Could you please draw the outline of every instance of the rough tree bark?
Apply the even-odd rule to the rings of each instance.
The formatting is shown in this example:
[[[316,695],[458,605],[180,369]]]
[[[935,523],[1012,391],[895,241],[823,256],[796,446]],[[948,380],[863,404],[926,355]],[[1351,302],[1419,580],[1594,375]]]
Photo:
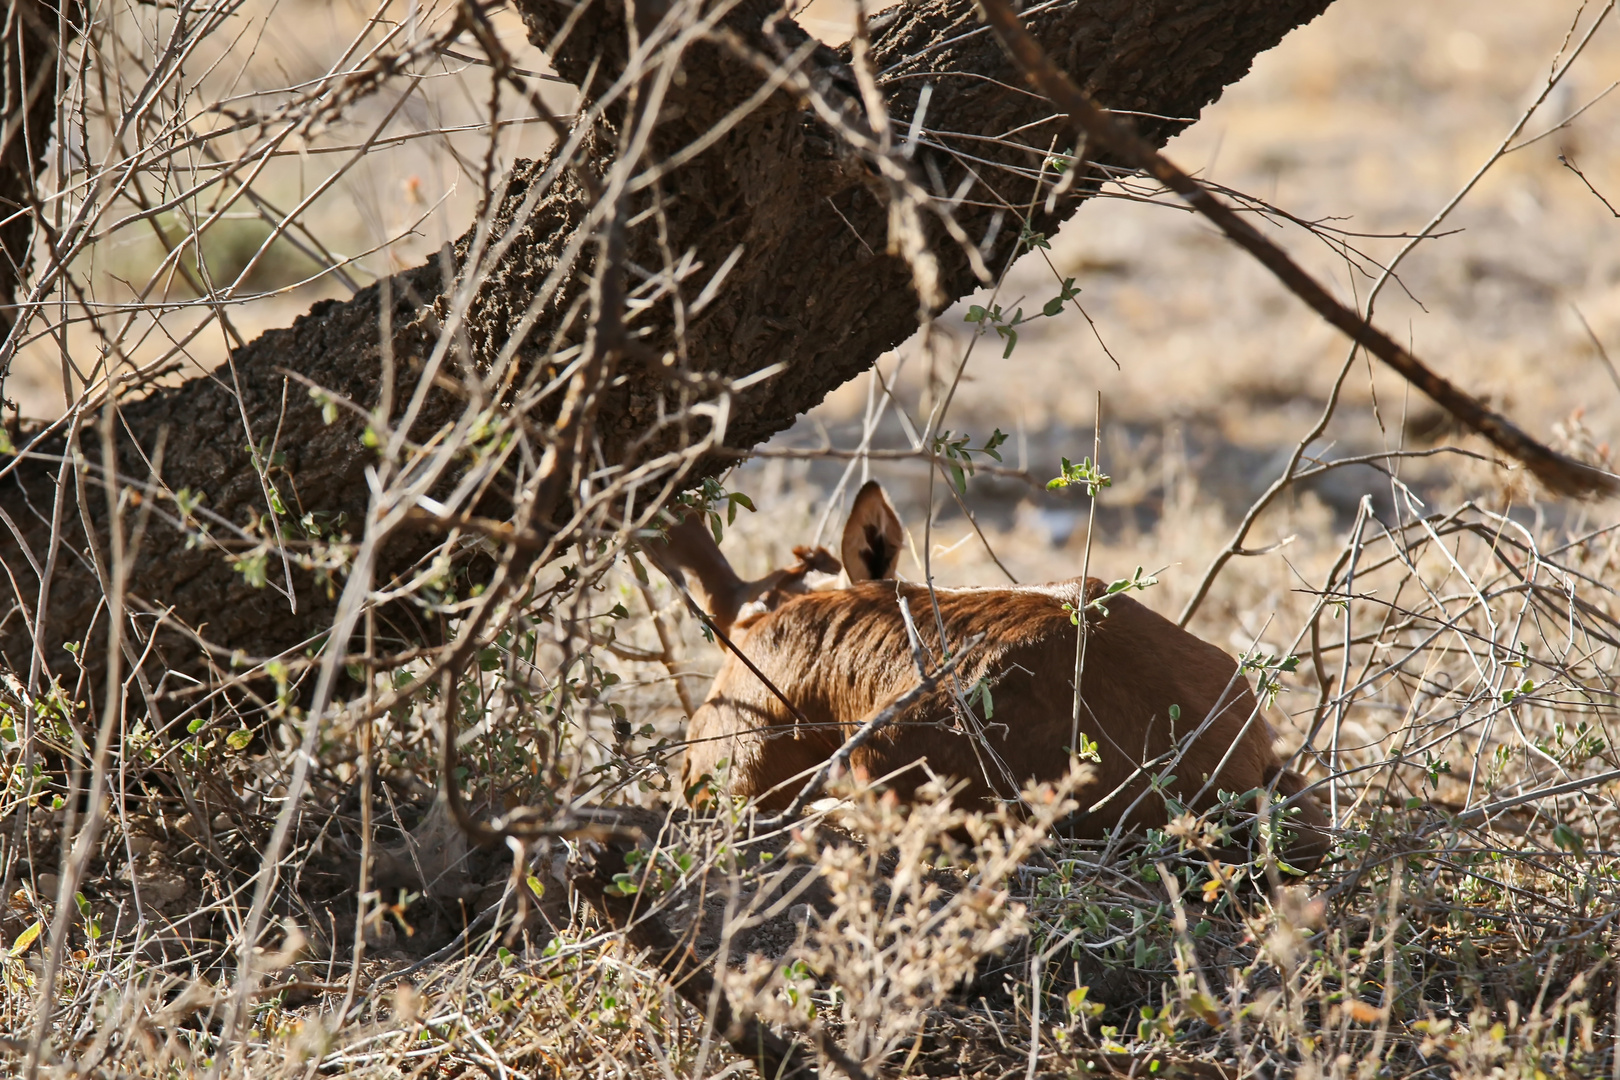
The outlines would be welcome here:
[[[780,362],[786,370],[744,392],[734,406],[726,442],[744,448],[767,439],[916,330],[919,308],[906,264],[887,253],[887,212],[868,173],[843,150],[837,137],[796,99],[780,91],[660,185],[669,246],[715,268],[740,244],[743,252],[719,299],[685,329],[684,355],[690,368],[735,378]],[[296,493],[298,508],[363,518],[368,495],[361,421],[346,413],[329,425],[303,388],[282,374],[288,369],[369,409],[380,399],[379,289],[372,286],[347,303],[322,302],[288,328],[270,332],[236,352],[220,372],[119,405],[118,472],[131,481],[205,493],[212,511],[240,524],[267,511],[247,445],[276,440],[282,489]],[[1318,15],[1330,0],[1067,0],[1030,15],[1028,24],[1054,56],[1107,107],[1137,111],[1142,133],[1160,145],[1194,117],[1290,29]],[[1026,92],[970,0],[920,0],[874,22],[872,55],[901,132],[925,83],[933,84],[929,123],[975,159],[1030,169],[1050,142],[1063,149],[1073,142],[1046,102]],[[40,657],[49,668],[62,668],[62,643],[86,639],[100,604],[99,553],[105,549],[106,497],[95,486],[100,440],[92,425],[37,441],[0,485],[0,558],[12,579],[11,609],[0,626],[0,655],[15,670],[27,672],[62,454],[77,451],[90,465],[84,506],[79,508],[70,471],[59,518],[64,539],[46,601]],[[132,606],[172,613],[221,646],[263,656],[296,646],[329,626],[333,603],[308,575],[297,578],[297,611],[273,588],[251,588],[214,548],[187,545],[183,535],[154,516],[130,581]],[[468,322],[476,362],[503,346],[588,206],[566,173],[540,200],[501,264],[483,283]],[[717,46],[696,51],[659,122],[654,158],[683,147],[761,85],[758,71]],[[595,61],[594,87],[605,86],[624,63],[623,7],[614,0],[595,0],[552,53],[559,73],[578,84]],[[432,347],[433,310],[444,285],[440,268],[431,264],[399,275],[391,284],[393,345],[404,383]],[[657,377],[632,378],[603,402],[598,421],[607,460],[628,463],[634,438],[654,425],[667,384]],[[516,0],[535,43],[551,46],[572,9],[553,0]],[[760,24],[777,9],[769,0],[742,0],[725,22],[742,40],[770,55]],[[944,294],[955,298],[976,287],[964,253],[947,241],[938,245]],[[987,237],[998,213],[989,190],[979,188],[957,215],[970,237]],[[433,548],[434,536],[395,536],[387,549],[383,574],[400,572]],[[527,339],[543,342],[589,273],[587,259]],[[508,179],[500,212],[507,221],[545,162],[522,164]],[[1004,215],[985,261],[1000,267],[1019,236],[1018,222]],[[649,225],[628,237],[631,263],[659,266]],[[926,150],[949,192],[963,175],[963,164],[944,152]],[[464,407],[447,392],[434,400],[421,422],[435,426]],[[999,175],[997,188],[1027,205],[1034,185]],[[809,62],[834,73],[849,58],[821,48]],[[1035,227],[1049,232],[1079,204],[1067,199]],[[984,139],[1016,132],[1039,152]],[[418,639],[432,629],[398,623],[394,632]],[[158,651],[161,663],[193,667],[184,656]],[[153,477],[151,461],[161,441],[162,474]],[[94,668],[97,630],[83,650]],[[104,541],[86,541],[83,518]]]
[[[30,267],[37,201],[34,183],[37,173],[46,166],[47,148],[58,104],[58,83],[67,51],[62,44],[77,35],[83,25],[84,9],[78,0],[56,3],[45,0],[10,0],[0,38],[0,83],[3,87],[3,125],[0,129],[0,339],[10,332],[20,284],[26,277]]]

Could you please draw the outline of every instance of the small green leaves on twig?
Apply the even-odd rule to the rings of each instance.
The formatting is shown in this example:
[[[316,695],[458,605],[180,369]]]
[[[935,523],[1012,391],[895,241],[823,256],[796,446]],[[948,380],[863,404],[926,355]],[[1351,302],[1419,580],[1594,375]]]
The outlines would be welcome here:
[[[998,449],[1010,437],[997,427],[982,447],[975,448],[970,445],[970,436],[966,434],[955,435],[948,429],[933,439],[933,453],[944,458],[958,493],[966,495],[967,477],[975,472],[972,454],[985,455],[1000,463],[1002,459]]]
[[[660,895],[672,889],[689,875],[696,864],[695,858],[687,852],[661,848],[652,853],[636,848],[625,853],[624,860],[626,871],[614,874],[612,883],[603,890],[610,895],[629,897],[643,892]]]
[[[182,520],[189,520],[201,504],[206,498],[206,494],[202,492],[194,492],[189,488],[183,487],[174,494],[176,505]]]
[[[706,516],[716,543],[720,543],[723,536],[723,526],[735,524],[738,505],[753,513],[756,508],[748,496],[739,492],[728,492],[717,478],[705,478],[698,490],[685,493],[676,498],[678,503],[697,510]],[[722,525],[722,513],[725,519]]]
[[[1042,310],[1042,315],[1049,318],[1059,316],[1066,304],[1077,297],[1080,290],[1074,284],[1075,278],[1065,278],[1058,294],[1046,301]]]
[[[1008,439],[1008,435],[997,426],[980,448],[969,445],[973,437],[966,434],[959,436],[950,431],[943,431],[933,438],[933,452],[944,459],[944,464],[951,472],[951,483],[956,484],[956,492],[967,495],[967,479],[974,474],[974,454],[980,453],[997,461],[1001,461],[1001,450],[997,448]]]
[[[1257,674],[1257,692],[1265,708],[1271,708],[1278,694],[1284,689],[1279,677],[1282,672],[1294,673],[1300,662],[1300,657],[1292,654],[1281,657],[1268,655],[1256,650],[1241,657],[1239,662],[1241,670]]]
[[[1047,490],[1059,490],[1075,485],[1085,485],[1087,497],[1096,497],[1100,489],[1111,486],[1113,480],[1087,457],[1080,463],[1074,463],[1066,458],[1061,458],[1062,472],[1046,484]]]
[[[1066,999],[1066,1003],[1071,1014],[1076,1016],[1089,1017],[1095,1017],[1101,1015],[1105,1008],[1104,1004],[1100,1002],[1091,1002],[1086,999],[1089,991],[1089,986],[1080,986],[1068,992]]]
[[[1006,341],[1002,359],[1009,359],[1018,343],[1018,327],[1027,321],[1021,306],[1008,315],[999,305],[993,304],[987,308],[981,305],[971,305],[964,321],[990,327]],[[1039,315],[1029,317],[1030,320],[1041,317],[1052,318],[1061,314],[1066,304],[1081,292],[1074,284],[1075,278],[1065,278],[1058,293],[1044,303]],[[1026,225],[1020,241],[1026,248],[1049,248],[1049,244],[1043,234],[1030,231]]]
[[[1102,594],[1090,600],[1081,607],[1067,603],[1062,604],[1063,609],[1069,613],[1071,623],[1078,626],[1083,611],[1094,610],[1105,616],[1109,613],[1106,604],[1108,599],[1120,593],[1130,591],[1143,591],[1159,583],[1157,577],[1145,574],[1143,566],[1138,566],[1130,578],[1117,579],[1107,585]]]
[[[245,582],[250,588],[259,589],[266,587],[268,580],[268,564],[269,546],[263,543],[244,553],[231,553],[226,555],[226,559],[243,578]]]
[[[989,324],[1007,342],[1003,352],[1003,359],[1009,359],[1017,344],[1018,336],[1015,328],[1023,322],[1024,316],[1021,307],[1011,316],[1005,316],[1000,306],[992,304],[988,309],[980,305],[972,305],[964,318],[967,323]]]
[[[1507,688],[1502,691],[1500,696],[1503,703],[1510,703],[1519,697],[1533,693],[1536,687],[1534,680],[1527,678],[1516,686]]]

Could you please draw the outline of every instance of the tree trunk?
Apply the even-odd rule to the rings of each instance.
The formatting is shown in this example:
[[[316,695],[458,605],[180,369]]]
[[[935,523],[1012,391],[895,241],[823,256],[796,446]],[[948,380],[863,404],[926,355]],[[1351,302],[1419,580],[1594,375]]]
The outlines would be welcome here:
[[[10,332],[21,282],[27,277],[36,222],[35,211],[41,201],[35,190],[35,178],[46,163],[46,152],[59,101],[58,84],[68,43],[83,29],[84,9],[79,0],[10,0],[0,41],[0,84],[3,88],[4,125],[0,145],[0,339]]]
[[[675,338],[672,326],[654,321],[644,342],[655,352],[674,347],[690,370],[735,378],[781,363],[785,370],[735,395],[726,444],[746,448],[769,438],[917,329],[920,309],[907,264],[887,251],[889,214],[880,186],[827,125],[786,92],[777,92],[701,153],[637,198],[662,209],[662,239],[649,222],[628,232],[628,265],[662,267],[659,244],[704,266],[686,285],[689,301],[735,249],[742,250],[718,297]],[[120,479],[155,492],[205,494],[204,510],[263,533],[268,508],[249,444],[256,445],[289,509],[282,522],[292,547],[298,517],[316,510],[357,530],[368,501],[363,418],[343,409],[334,423],[288,370],[367,410],[378,405],[382,376],[377,285],[342,303],[322,301],[287,329],[271,331],[238,351],[218,373],[118,405],[117,466]],[[964,154],[981,177],[955,215],[992,268],[1006,263],[1022,224],[995,206],[1028,207],[1046,151],[1072,148],[1073,136],[1045,102],[1026,92],[970,0],[921,0],[874,21],[872,58],[898,133],[903,136],[924,84],[933,87],[926,118],[934,134],[915,162],[950,195],[965,174]],[[1107,107],[1137,112],[1142,133],[1160,145],[1247,71],[1254,56],[1324,9],[1330,0],[1066,0],[1029,17],[1029,26],[1058,61]],[[44,672],[67,673],[63,642],[84,641],[79,661],[96,670],[108,512],[101,480],[101,438],[93,422],[36,440],[0,484],[0,553],[15,594],[0,634],[4,662],[27,673],[41,596],[46,610],[38,660]],[[263,586],[228,561],[217,542],[191,542],[175,524],[175,500],[166,496],[143,503],[151,513],[129,585],[143,637],[163,611],[224,650],[264,657],[301,645],[330,626],[334,604],[327,584],[295,572],[296,610],[280,590],[280,559],[271,551]],[[467,320],[466,348],[474,365],[488,363],[509,339],[590,210],[589,198],[565,169],[519,221],[522,200],[550,162],[522,163],[507,179],[496,221],[515,224],[518,238],[484,276]],[[661,160],[693,141],[761,86],[760,72],[720,45],[695,47],[659,121],[648,160]],[[595,423],[605,461],[631,467],[672,439],[644,439],[678,392],[659,370],[625,369],[627,379],[603,398]],[[389,282],[398,401],[407,400],[447,307],[442,270],[430,263]],[[610,83],[624,64],[623,8],[612,0],[593,0],[553,54],[559,74],[595,89]],[[565,318],[591,276],[589,248],[529,329],[518,355],[532,366],[572,333]],[[977,287],[968,259],[957,243],[935,236],[943,297],[956,298]],[[770,0],[743,0],[724,21],[743,43],[775,56],[760,24],[777,9]],[[573,8],[550,0],[517,0],[535,43],[550,46]],[[400,532],[387,544],[379,581],[403,571],[435,548],[436,536]],[[466,407],[446,390],[430,399],[416,430],[432,431]],[[195,672],[194,645],[160,637],[156,662]],[[835,82],[849,84],[848,57],[822,47],[807,62]],[[402,610],[391,614],[390,636],[421,641],[435,633]],[[1078,206],[1082,189],[1048,216],[1036,205],[1031,226],[1048,234]],[[610,153],[621,118],[610,112],[592,136],[594,153]],[[1018,132],[1026,147],[976,138]],[[471,230],[455,248],[458,264],[474,249]],[[61,462],[82,454],[81,485]],[[803,33],[786,22],[779,33],[791,46]],[[59,521],[60,551],[51,556],[52,517]],[[39,587],[46,564],[55,563],[48,591]]]

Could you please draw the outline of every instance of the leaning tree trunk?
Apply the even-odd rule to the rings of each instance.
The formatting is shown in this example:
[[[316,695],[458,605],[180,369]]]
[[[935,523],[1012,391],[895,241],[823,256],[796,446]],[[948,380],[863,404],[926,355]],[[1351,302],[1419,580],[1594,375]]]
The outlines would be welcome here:
[[[803,102],[780,90],[657,185],[667,248],[715,269],[741,249],[720,295],[686,326],[680,348],[689,369],[734,379],[778,363],[784,371],[736,395],[730,412],[727,445],[746,448],[767,439],[914,332],[920,308],[907,263],[887,252],[889,214],[873,176]],[[228,522],[260,528],[269,510],[250,446],[274,447],[277,484],[304,510],[362,522],[368,502],[363,419],[343,409],[334,423],[288,371],[368,410],[381,400],[380,287],[372,286],[345,303],[323,301],[287,329],[271,331],[237,351],[222,371],[118,406],[117,471],[125,481],[206,496],[205,507]],[[1160,145],[1194,117],[1290,29],[1320,14],[1330,0],[1069,0],[1030,16],[1030,26],[1054,57],[1105,106],[1139,113],[1142,132]],[[925,83],[933,85],[928,127],[945,130],[917,154],[917,167],[954,192],[965,171],[950,149],[967,151],[1012,206],[1029,206],[1046,147],[1071,148],[1072,136],[1046,103],[1026,91],[970,0],[921,0],[874,22],[872,54],[897,131],[903,133]],[[106,560],[107,499],[100,489],[101,433],[91,421],[83,429],[36,441],[0,485],[0,557],[13,583],[12,607],[0,632],[3,660],[15,670],[63,673],[63,642],[85,641],[79,657],[94,672]],[[150,517],[129,581],[129,599],[150,634],[157,612],[201,631],[222,666],[232,649],[266,657],[313,639],[332,623],[332,591],[309,574],[294,575],[297,602],[252,581],[215,546],[190,542],[159,509]],[[533,202],[498,265],[483,277],[468,315],[465,348],[476,366],[504,348],[590,208],[579,182],[566,171]],[[762,85],[758,69],[712,44],[693,50],[653,137],[653,161],[686,146]],[[387,282],[398,402],[408,399],[444,312],[444,272],[434,263]],[[627,379],[602,398],[595,425],[604,459],[626,465],[657,451],[654,429],[672,391],[663,371],[626,369]],[[622,4],[592,0],[552,55],[559,74],[597,89],[610,83],[626,62]],[[992,193],[979,186],[955,215],[991,266],[1001,266],[1019,241],[1019,221],[997,217]],[[590,276],[590,259],[582,258],[566,286],[535,318],[517,355],[537,365]],[[784,20],[769,40],[760,27],[778,8],[772,0],[742,0],[724,21],[743,43],[765,54],[804,35]],[[958,298],[977,285],[962,247],[935,237],[943,297]],[[516,0],[536,44],[549,47],[573,8],[550,0]],[[385,547],[379,581],[412,565],[439,542],[434,535],[400,533]],[[505,182],[496,221],[509,224],[548,162],[522,163]],[[822,47],[806,63],[857,102],[844,55]],[[628,264],[661,266],[654,226],[643,223],[626,236]],[[432,431],[467,405],[446,390],[429,399],[416,430]],[[1033,226],[1048,233],[1079,204],[1081,189],[1046,216],[1036,204]],[[400,611],[387,632],[421,640],[437,632]],[[153,658],[161,664],[196,669],[172,639]],[[616,117],[609,112],[593,145],[610,148]],[[977,137],[1019,132],[1027,149]],[[675,340],[669,325],[654,325],[653,347]],[[471,231],[455,249],[464,261],[472,245]]]
[[[35,190],[35,178],[47,164],[47,148],[59,103],[58,82],[64,79],[68,44],[82,30],[85,14],[80,0],[10,0],[0,32],[0,90],[3,94],[3,124],[0,128],[0,339],[10,332],[20,288],[32,261],[32,245],[41,201]]]

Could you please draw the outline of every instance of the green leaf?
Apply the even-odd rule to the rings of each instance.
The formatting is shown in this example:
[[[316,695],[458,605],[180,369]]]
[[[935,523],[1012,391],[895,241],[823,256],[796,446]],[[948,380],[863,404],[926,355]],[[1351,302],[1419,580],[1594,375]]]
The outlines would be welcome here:
[[[1018,342],[1018,333],[1009,327],[998,329],[1006,339],[1007,343],[1004,349],[1002,358],[1005,360],[1010,358]]]
[[[248,586],[255,589],[263,589],[268,583],[268,550],[262,546],[244,554],[228,557],[236,571],[240,573]]]
[[[1558,823],[1553,830],[1553,841],[1560,850],[1568,851],[1578,855],[1584,855],[1584,839],[1566,824]]]
[[[1089,457],[1077,464],[1066,458],[1061,459],[1062,465],[1060,475],[1046,484],[1048,490],[1055,490],[1075,485],[1085,485],[1088,496],[1095,497],[1099,489],[1112,486],[1112,479],[1091,462]]]
[[[980,679],[976,686],[976,693],[983,719],[987,721],[994,717],[994,704],[988,679]]]
[[[40,936],[44,928],[42,921],[37,920],[20,934],[19,934],[8,952],[9,956],[14,959],[21,957]]]
[[[232,750],[238,752],[245,750],[251,744],[253,737],[253,730],[245,728],[240,728],[230,733],[226,739],[226,745]]]

